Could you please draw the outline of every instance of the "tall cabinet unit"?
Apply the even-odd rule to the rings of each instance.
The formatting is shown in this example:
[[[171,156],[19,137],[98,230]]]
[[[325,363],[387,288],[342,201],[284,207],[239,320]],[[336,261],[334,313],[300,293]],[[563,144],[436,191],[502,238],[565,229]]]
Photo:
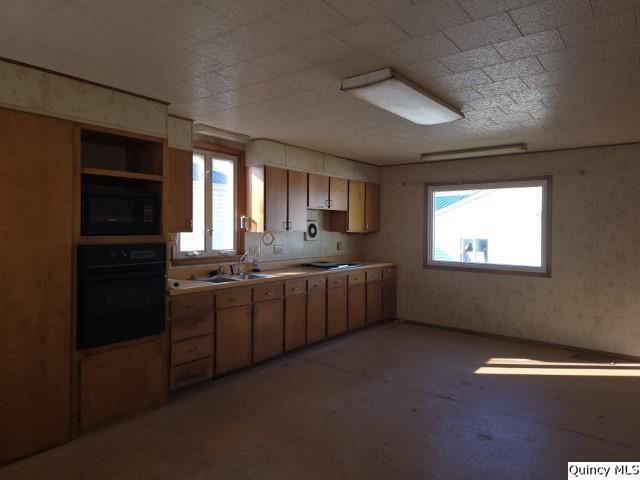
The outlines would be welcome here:
[[[72,231],[74,126],[69,122],[0,108],[0,142],[2,153],[0,164],[0,231],[4,253],[0,258],[0,383],[2,387],[0,415],[0,465],[67,441],[71,411],[70,381],[72,340]]]

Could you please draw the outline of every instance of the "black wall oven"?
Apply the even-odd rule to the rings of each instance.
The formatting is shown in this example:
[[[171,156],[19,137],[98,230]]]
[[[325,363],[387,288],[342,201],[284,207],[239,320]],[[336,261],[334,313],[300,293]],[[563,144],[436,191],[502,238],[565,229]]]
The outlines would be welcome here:
[[[98,181],[83,182],[81,196],[81,235],[134,235],[155,234],[159,233],[159,202],[155,193],[143,190],[134,181],[121,184],[110,184]]]
[[[165,244],[141,244],[137,245],[87,245],[78,247],[78,272],[77,349],[86,349],[162,333],[165,329],[165,299],[166,285]]]

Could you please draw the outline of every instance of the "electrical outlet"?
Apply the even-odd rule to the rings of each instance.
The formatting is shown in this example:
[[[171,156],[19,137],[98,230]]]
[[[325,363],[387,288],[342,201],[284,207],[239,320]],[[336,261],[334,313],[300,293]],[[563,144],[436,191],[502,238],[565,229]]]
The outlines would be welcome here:
[[[248,255],[252,257],[259,257],[260,255],[260,246],[258,245],[253,245],[249,247],[248,251]]]
[[[336,250],[338,251],[342,251],[343,247],[343,243],[339,241],[338,241],[336,246]]]
[[[281,245],[274,245],[273,247],[274,255],[279,255],[283,253],[283,246]]]

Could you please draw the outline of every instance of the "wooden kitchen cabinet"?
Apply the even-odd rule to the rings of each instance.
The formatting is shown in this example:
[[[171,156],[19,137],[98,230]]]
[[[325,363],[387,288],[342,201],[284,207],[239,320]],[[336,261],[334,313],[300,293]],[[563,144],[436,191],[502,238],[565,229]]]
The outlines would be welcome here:
[[[311,286],[315,283],[320,283],[313,279],[309,279],[309,289],[307,297],[307,342],[312,343],[320,341],[326,338],[327,326],[327,304],[326,289],[323,287],[316,288]]]
[[[0,400],[0,465],[69,440],[70,411],[70,383],[72,344],[72,252],[74,129],[72,122],[14,111],[0,109],[0,143],[2,150],[0,165],[0,228],[3,254],[0,258],[0,382],[2,389]]]
[[[160,340],[149,342],[85,356],[80,360],[80,429],[84,431],[163,405],[166,401],[167,389],[167,375],[164,348]]]
[[[285,340],[284,345],[285,351],[292,350],[304,346],[307,340],[306,323],[306,310],[307,306],[306,289],[306,280],[288,281],[285,287]]]
[[[306,226],[307,173],[269,166],[249,166],[247,170],[247,215],[250,219],[248,230],[254,232],[273,231],[306,231]]]
[[[240,368],[250,365],[252,357],[252,309],[250,305],[245,305],[216,311],[216,359],[215,374],[219,375]]]
[[[284,335],[284,308],[282,299],[259,302],[254,304],[253,321],[253,362],[259,362],[283,353]]]
[[[346,211],[348,204],[348,181],[344,179],[315,174],[309,174],[308,187],[308,208],[313,209],[326,209],[336,211]]]
[[[185,232],[192,232],[193,226],[193,168],[192,151],[170,148],[168,150],[168,171],[165,177],[165,187],[167,190],[167,211],[166,216],[168,232],[172,233]]]
[[[348,301],[348,329],[350,330],[359,328],[364,326],[366,322],[366,296],[365,273],[366,272],[360,271],[349,274]]]
[[[367,279],[366,288],[366,319],[367,323],[375,323],[382,320],[382,274],[381,270],[370,270],[366,272]]]
[[[391,320],[395,318],[397,311],[397,290],[396,267],[385,267],[383,270],[382,304],[382,316],[383,320]]]
[[[330,217],[330,230],[334,231],[350,233],[374,233],[380,230],[380,185],[376,184],[350,180],[348,183],[348,208],[347,212],[331,212]]]
[[[327,335],[330,337],[346,332],[348,328],[348,289],[347,288],[346,281],[339,286],[327,289]],[[340,282],[333,281],[330,277],[329,283],[337,284]],[[346,280],[346,274],[344,276]]]
[[[374,233],[379,231],[380,227],[380,186],[381,185],[367,182],[365,185],[365,233]]]

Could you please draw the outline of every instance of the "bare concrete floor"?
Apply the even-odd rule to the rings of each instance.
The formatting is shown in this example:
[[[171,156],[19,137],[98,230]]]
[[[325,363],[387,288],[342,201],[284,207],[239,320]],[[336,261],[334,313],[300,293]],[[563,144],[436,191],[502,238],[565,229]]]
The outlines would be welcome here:
[[[640,423],[637,413],[640,402],[640,377],[631,376],[639,367],[608,364],[569,352],[408,325],[393,324],[363,331],[217,383],[174,400],[167,407],[81,438],[71,443],[0,469],[0,479],[309,479],[436,479],[449,480],[566,479],[566,461],[640,461]],[[530,363],[521,366],[512,358],[551,362],[543,366]],[[493,369],[484,374],[474,373],[481,367]]]

